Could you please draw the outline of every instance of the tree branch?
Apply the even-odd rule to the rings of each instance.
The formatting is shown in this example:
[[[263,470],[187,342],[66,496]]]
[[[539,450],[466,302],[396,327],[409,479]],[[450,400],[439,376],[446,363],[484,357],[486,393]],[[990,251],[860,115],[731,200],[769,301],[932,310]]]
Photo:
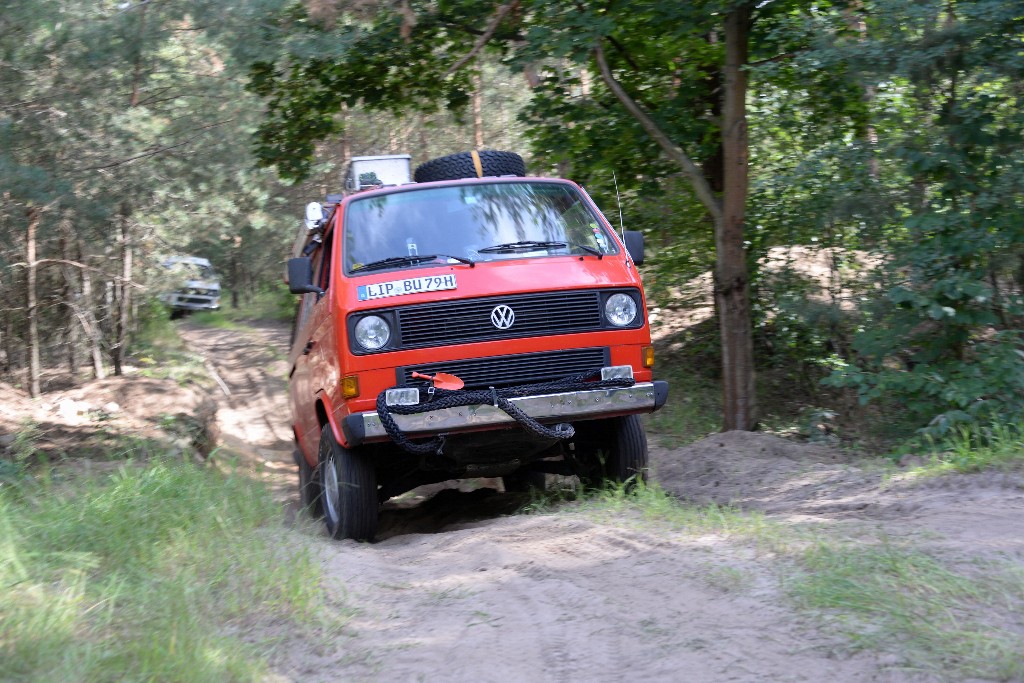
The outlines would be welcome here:
[[[32,264],[36,266],[42,265],[57,264],[67,265],[90,271],[99,273],[104,277],[109,279],[123,282],[132,287],[142,290],[147,290],[146,286],[120,276],[107,273],[101,269],[75,261],[63,259],[55,259],[49,258],[36,260]],[[10,264],[10,267],[28,267],[29,263],[21,262]]]
[[[723,212],[721,203],[700,170],[680,146],[675,144],[644,110],[632,99],[612,74],[599,40],[594,44],[594,53],[602,78],[606,85],[627,110],[631,114],[671,160],[679,165],[688,179],[698,198],[715,221],[722,220]]]
[[[511,2],[501,6],[497,9],[490,23],[477,40],[469,52],[457,61],[442,75],[442,79],[446,78],[454,73],[472,59],[479,53],[494,34],[504,17],[514,8],[519,5],[520,0],[511,0]]]
[[[634,71],[640,72],[641,69],[626,49],[623,44],[612,36],[606,36],[606,38],[623,58],[632,67]]]
[[[201,137],[201,135],[197,134],[179,143],[149,150],[145,152],[120,160],[105,164],[75,169],[75,172],[80,172],[96,170],[101,170],[126,164],[140,159],[149,157],[184,146]],[[201,133],[208,130],[233,121],[233,118],[206,125],[198,129]]]
[[[772,57],[750,62],[745,66],[750,67],[754,67],[769,63],[792,59],[798,52],[802,52],[807,50],[801,49],[780,54]]]

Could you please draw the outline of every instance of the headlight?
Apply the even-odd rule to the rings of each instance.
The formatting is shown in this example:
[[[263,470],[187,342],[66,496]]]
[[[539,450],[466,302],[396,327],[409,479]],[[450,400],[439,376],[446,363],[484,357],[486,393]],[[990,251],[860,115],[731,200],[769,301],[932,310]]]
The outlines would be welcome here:
[[[635,301],[631,296],[621,293],[617,293],[609,297],[605,303],[605,315],[607,320],[613,325],[620,327],[624,327],[630,325],[636,319],[637,311],[637,306]]]
[[[390,338],[390,328],[387,322],[383,318],[373,315],[362,318],[355,324],[355,339],[363,348],[371,351],[379,349],[386,345]]]

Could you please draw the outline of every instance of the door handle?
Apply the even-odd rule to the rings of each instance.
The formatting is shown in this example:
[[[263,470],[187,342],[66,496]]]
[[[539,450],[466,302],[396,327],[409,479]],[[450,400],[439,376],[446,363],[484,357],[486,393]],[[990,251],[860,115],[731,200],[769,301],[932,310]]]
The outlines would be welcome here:
[[[308,355],[313,348],[315,344],[315,340],[309,340],[306,344],[303,350],[303,355]]]

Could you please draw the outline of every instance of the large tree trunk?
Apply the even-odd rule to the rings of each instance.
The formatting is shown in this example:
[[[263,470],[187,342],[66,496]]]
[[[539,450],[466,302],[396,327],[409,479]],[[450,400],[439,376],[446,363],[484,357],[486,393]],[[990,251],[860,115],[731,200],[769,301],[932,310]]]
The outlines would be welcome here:
[[[742,68],[747,61],[751,11],[749,4],[732,9],[727,15],[725,29],[726,57],[723,73],[725,88],[722,126],[724,173],[723,211],[716,232],[715,294],[719,317],[722,349],[725,430],[750,430],[755,428],[757,421],[750,292],[744,244],[745,207],[748,191],[748,143],[745,104],[748,78]]]
[[[744,242],[745,205],[748,186],[748,150],[745,111],[746,77],[741,68],[746,64],[752,5],[747,4],[730,11],[726,19],[726,62],[723,68],[725,92],[722,122],[723,157],[723,199],[719,199],[701,168],[666,134],[640,105],[632,99],[612,74],[600,42],[595,43],[594,54],[603,80],[616,97],[673,162],[677,163],[692,186],[698,199],[713,219],[716,242],[715,297],[720,323],[723,364],[723,429],[751,430],[755,428],[757,420],[750,297]]]
[[[26,307],[28,331],[28,385],[30,397],[38,397],[40,393],[40,361],[37,298],[36,234],[41,214],[40,208],[30,208],[27,213],[26,250]]]

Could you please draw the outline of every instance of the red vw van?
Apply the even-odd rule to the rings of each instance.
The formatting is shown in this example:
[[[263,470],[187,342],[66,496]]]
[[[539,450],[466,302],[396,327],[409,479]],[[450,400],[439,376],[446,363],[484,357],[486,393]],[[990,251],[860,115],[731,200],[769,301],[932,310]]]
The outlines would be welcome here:
[[[471,175],[353,192],[325,211],[315,203],[307,211],[308,240],[287,266],[290,290],[302,295],[290,358],[290,393],[302,503],[314,515],[321,515],[334,538],[373,539],[380,503],[423,484],[465,477],[503,477],[507,490],[543,484],[546,472],[577,476],[587,485],[645,477],[648,447],[639,414],[658,410],[667,399],[668,385],[651,377],[654,358],[638,266],[644,257],[642,235],[625,231],[623,242],[584,190],[569,180],[487,173],[499,164],[484,151],[433,160],[433,177]]]

